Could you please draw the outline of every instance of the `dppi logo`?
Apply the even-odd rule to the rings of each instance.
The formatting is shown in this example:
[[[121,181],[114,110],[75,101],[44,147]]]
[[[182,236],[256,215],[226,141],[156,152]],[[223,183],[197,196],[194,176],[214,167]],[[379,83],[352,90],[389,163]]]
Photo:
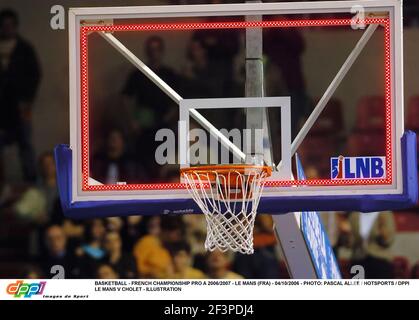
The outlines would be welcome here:
[[[18,298],[23,296],[25,298],[31,298],[33,294],[34,295],[42,295],[45,288],[46,283],[45,281],[37,283],[25,283],[22,281],[18,281],[15,283],[9,284],[7,288],[7,293],[11,295],[13,295]]]
[[[331,179],[351,179],[380,178],[384,178],[386,173],[385,168],[385,157],[345,157],[341,156],[337,157],[331,157]]]

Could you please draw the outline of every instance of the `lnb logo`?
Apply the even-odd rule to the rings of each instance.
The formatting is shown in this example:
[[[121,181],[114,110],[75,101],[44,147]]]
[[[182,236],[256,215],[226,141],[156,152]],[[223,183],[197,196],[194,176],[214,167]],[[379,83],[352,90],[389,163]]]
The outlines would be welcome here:
[[[46,283],[47,282],[43,281],[36,283],[24,283],[24,282],[20,280],[16,282],[9,284],[6,290],[8,294],[13,295],[17,298],[23,297],[26,298],[30,298],[34,295],[42,295],[45,288]]]
[[[386,174],[385,161],[385,157],[346,157],[341,156],[337,157],[331,157],[331,179],[352,179],[385,178]]]

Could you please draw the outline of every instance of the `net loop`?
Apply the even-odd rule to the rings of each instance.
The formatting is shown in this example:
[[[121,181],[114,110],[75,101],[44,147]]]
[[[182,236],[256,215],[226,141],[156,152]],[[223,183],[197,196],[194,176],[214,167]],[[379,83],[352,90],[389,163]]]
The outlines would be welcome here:
[[[254,224],[260,199],[266,179],[271,175],[271,168],[267,166],[247,165],[229,165],[225,166],[205,166],[185,168],[181,169],[181,176],[184,180],[192,197],[204,214],[207,222],[207,235],[205,243],[205,248],[210,251],[218,249],[224,252],[228,250],[245,254],[253,254],[253,234]]]

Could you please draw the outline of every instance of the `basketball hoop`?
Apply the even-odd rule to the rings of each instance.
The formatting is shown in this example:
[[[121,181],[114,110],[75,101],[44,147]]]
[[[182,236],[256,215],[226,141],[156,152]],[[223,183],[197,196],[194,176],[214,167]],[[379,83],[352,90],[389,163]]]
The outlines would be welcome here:
[[[212,166],[203,166],[184,168],[180,170],[191,195],[205,215],[207,223],[207,235],[204,248],[211,251],[218,249],[224,252],[228,250],[248,254],[253,254],[253,229],[258,206],[266,179],[271,175],[272,170],[269,166],[249,165],[216,165]]]

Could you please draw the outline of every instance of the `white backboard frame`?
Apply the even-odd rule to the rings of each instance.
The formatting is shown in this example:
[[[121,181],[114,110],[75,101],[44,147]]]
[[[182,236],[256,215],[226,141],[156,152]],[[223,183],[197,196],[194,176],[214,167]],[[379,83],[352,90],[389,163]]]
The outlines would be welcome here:
[[[73,151],[72,160],[73,165],[72,178],[72,201],[152,199],[181,198],[189,198],[187,190],[181,187],[172,189],[152,190],[105,190],[101,191],[83,190],[82,163],[82,146],[81,77],[80,71],[81,63],[80,55],[81,39],[80,28],[83,20],[105,20],[125,18],[164,18],[253,15],[329,13],[350,13],[352,8],[356,6],[363,6],[367,12],[388,12],[390,33],[389,39],[391,44],[390,52],[391,92],[391,142],[393,149],[391,156],[392,170],[392,184],[380,185],[353,185],[318,187],[313,185],[306,188],[298,188],[298,193],[302,195],[392,194],[399,194],[403,192],[401,151],[400,140],[404,131],[403,96],[403,58],[401,1],[397,0],[337,1],[274,3],[206,5],[169,6],[107,7],[85,8],[76,8],[70,9],[69,16],[70,80],[70,146]],[[267,185],[268,195],[277,197],[294,195],[296,191],[296,186],[287,187],[283,186],[277,187]],[[295,152],[300,140],[292,142],[291,153]],[[179,96],[179,103],[183,99]],[[308,131],[311,126],[306,127]]]

